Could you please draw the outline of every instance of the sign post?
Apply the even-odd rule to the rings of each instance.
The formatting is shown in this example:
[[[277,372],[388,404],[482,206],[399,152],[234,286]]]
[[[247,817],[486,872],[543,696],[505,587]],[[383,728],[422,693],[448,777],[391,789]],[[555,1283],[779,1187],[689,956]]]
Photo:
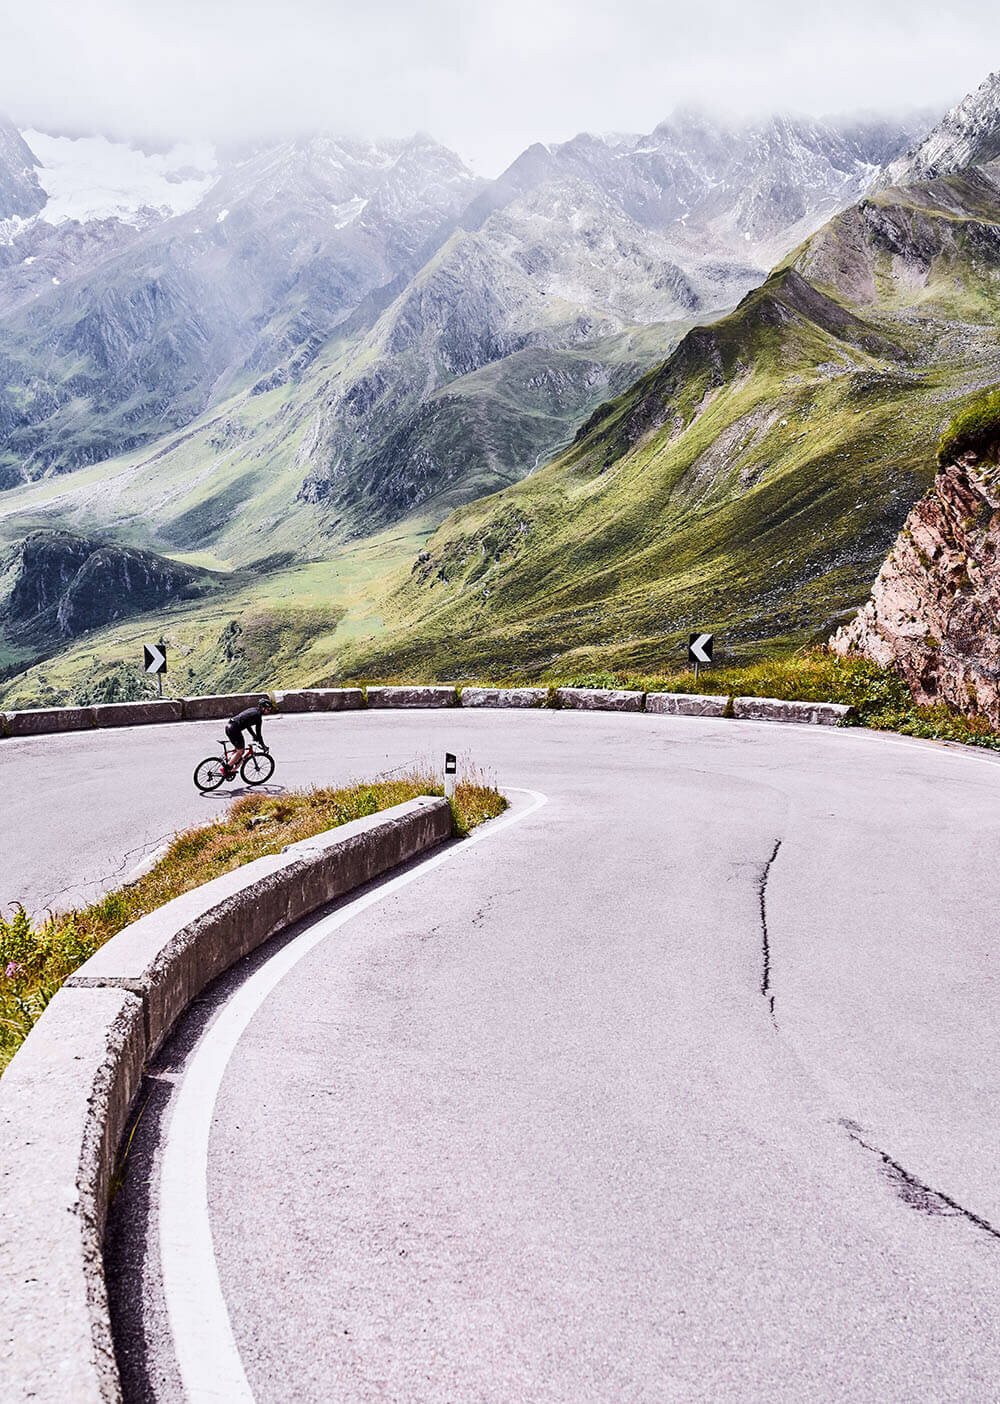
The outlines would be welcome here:
[[[144,645],[144,669],[146,673],[156,674],[158,683],[158,694],[162,699],[162,684],[163,676],[167,670],[166,651],[167,645],[161,636],[160,642],[153,645]]]
[[[714,635],[710,633],[699,633],[689,635],[688,655],[688,662],[694,664],[696,681],[698,679],[700,664],[712,664]]]
[[[450,800],[454,797],[456,781],[457,759],[454,754],[445,753],[444,780],[445,798]]]

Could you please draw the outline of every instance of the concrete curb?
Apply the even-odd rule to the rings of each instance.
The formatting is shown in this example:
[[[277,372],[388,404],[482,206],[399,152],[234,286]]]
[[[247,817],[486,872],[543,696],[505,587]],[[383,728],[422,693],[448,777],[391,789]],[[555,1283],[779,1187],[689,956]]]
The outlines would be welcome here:
[[[102,1249],[107,1200],[116,1151],[143,1068],[142,999],[124,990],[62,990],[52,1000],[0,1081],[0,1308],[4,1328],[0,1343],[0,1393],[4,1399],[98,1404],[121,1399],[103,1273]]]
[[[280,713],[293,713],[356,710],[365,706],[364,695],[361,688],[347,689],[312,689],[275,691],[272,695]]]
[[[94,705],[93,710],[96,725],[101,728],[175,722],[181,721],[183,717],[183,704],[178,700],[156,700]]]
[[[521,708],[542,706],[548,700],[548,688],[515,688],[509,689],[470,687],[463,687],[460,696],[460,706],[468,707]]]
[[[264,692],[258,691],[251,694],[241,694],[191,697],[182,699],[183,720],[228,720],[237,713],[256,704]]]
[[[282,854],[261,858],[190,891],[135,922],[102,947],[65,982],[69,988],[119,987],[141,995],[145,1005],[147,1054],[156,1051],[180,1014],[205,986],[237,960],[295,921],[444,839],[451,831],[451,810],[446,800],[423,798],[351,823],[288,847]]]
[[[457,693],[455,687],[439,686],[405,687],[379,687],[367,687],[366,698],[368,708],[397,707],[426,708],[443,707],[451,707],[457,705]]]
[[[289,924],[445,841],[452,829],[451,810],[447,800],[423,797],[290,846],[281,855],[260,859],[172,901],[116,935],[71,977],[50,1003],[0,1081],[0,1315],[5,1327],[0,1346],[2,1397],[46,1404],[119,1404],[121,1393],[111,1334],[102,1253],[107,1203],[117,1152],[146,1061],[166,1037],[174,1020],[214,977]]]
[[[4,733],[12,738],[69,731],[88,730],[97,726],[93,707],[68,707],[64,708],[48,708],[9,712],[4,714]]]
[[[655,692],[647,694],[645,709],[648,713],[674,715],[722,717],[726,715],[730,698],[721,695],[677,694]]]
[[[853,708],[839,704],[694,694],[648,693],[610,689],[556,688],[555,705],[568,709],[702,716],[833,725],[850,718]],[[182,721],[225,720],[244,708],[253,705],[261,693],[252,693],[97,705],[88,707],[43,709],[0,713],[0,737],[13,738],[114,726],[128,726]],[[464,687],[460,695],[454,686],[372,686],[365,693],[359,688],[280,690],[272,693],[280,713],[324,713],[373,708],[432,708],[453,707],[524,708],[545,706],[551,690],[543,687],[505,688]]]
[[[733,702],[733,716],[738,719],[749,720],[765,720],[824,725],[835,725],[849,717],[853,709],[847,705],[822,702],[808,702],[752,697],[734,697]]]
[[[560,705],[567,708],[586,710],[598,710],[638,712],[643,710],[645,694],[637,691],[573,688],[558,688],[555,693]]]

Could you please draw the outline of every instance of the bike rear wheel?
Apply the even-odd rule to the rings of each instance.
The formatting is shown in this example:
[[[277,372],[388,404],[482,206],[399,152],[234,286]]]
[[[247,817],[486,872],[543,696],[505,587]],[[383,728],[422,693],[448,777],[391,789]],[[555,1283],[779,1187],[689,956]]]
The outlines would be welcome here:
[[[249,785],[257,785],[265,783],[273,774],[275,767],[275,762],[269,753],[254,752],[243,761],[240,772],[242,779]]]
[[[194,782],[197,788],[204,793],[215,790],[228,778],[223,761],[218,757],[209,757],[199,763],[194,772]]]

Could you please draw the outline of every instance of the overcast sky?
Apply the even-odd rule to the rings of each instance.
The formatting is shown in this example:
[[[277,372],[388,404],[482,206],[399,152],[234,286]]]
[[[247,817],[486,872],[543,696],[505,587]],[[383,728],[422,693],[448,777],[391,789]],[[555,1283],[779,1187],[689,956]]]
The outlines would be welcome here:
[[[142,138],[257,137],[318,128],[376,135],[427,131],[454,148],[483,175],[494,175],[530,142],[563,140],[581,130],[648,131],[681,102],[737,114],[786,109],[818,114],[862,110],[889,112],[950,105],[1000,65],[1000,7],[979,0],[837,0],[834,4],[781,0],[612,0],[465,0],[120,0],[0,0],[0,106],[20,124]]]

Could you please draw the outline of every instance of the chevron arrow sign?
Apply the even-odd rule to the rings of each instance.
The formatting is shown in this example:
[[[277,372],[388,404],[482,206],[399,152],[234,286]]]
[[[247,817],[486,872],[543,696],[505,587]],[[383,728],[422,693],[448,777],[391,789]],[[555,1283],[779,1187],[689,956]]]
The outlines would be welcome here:
[[[688,658],[689,663],[700,664],[710,664],[712,659],[714,635],[710,633],[699,633],[689,635]]]
[[[144,671],[152,674],[164,674],[167,670],[165,645],[161,642],[160,644],[144,645]]]

